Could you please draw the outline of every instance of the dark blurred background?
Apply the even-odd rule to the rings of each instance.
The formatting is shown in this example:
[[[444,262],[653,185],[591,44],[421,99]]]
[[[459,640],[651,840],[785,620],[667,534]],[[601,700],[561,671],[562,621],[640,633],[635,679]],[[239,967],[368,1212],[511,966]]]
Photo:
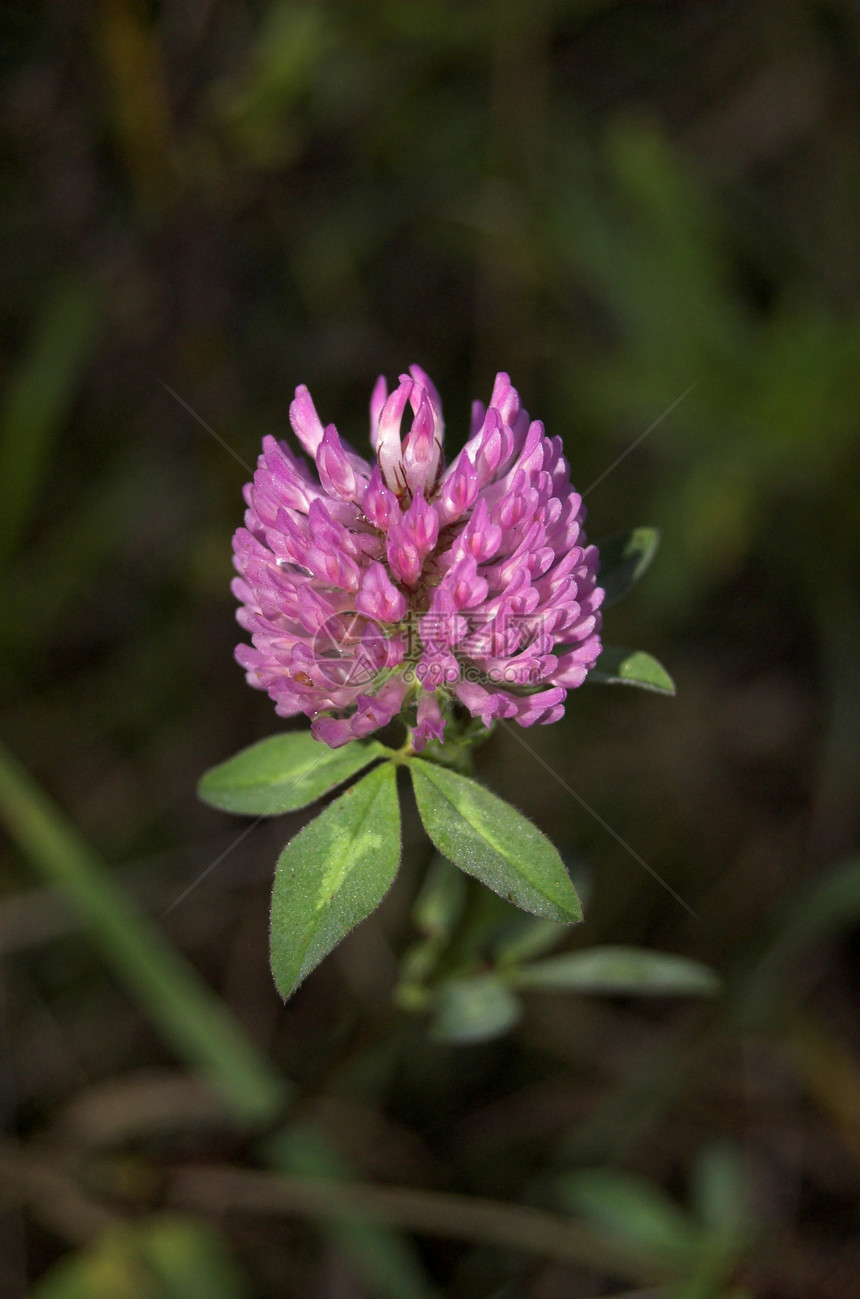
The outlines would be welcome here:
[[[653,424],[652,430],[588,495],[592,539],[643,523],[662,530],[661,552],[640,587],[605,619],[605,640],[655,652],[677,680],[676,700],[590,685],[570,696],[564,722],[527,733],[539,753],[700,915],[693,918],[504,732],[480,750],[478,774],[533,817],[562,849],[587,894],[586,921],[572,941],[652,946],[712,963],[736,991],[711,1012],[692,1002],[533,996],[514,1031],[484,1045],[442,1045],[390,1001],[425,847],[411,812],[403,877],[390,900],[282,1007],[267,969],[267,904],[274,858],[303,816],[258,826],[161,923],[262,1049],[301,1089],[298,1105],[364,1178],[546,1205],[549,1174],[580,1164],[633,1171],[684,1203],[695,1160],[715,1140],[741,1152],[757,1234],[728,1287],[773,1299],[857,1295],[860,1104],[857,889],[804,939],[792,930],[814,911],[822,881],[849,878],[858,825],[858,433],[860,422],[860,9],[855,3],[409,0],[3,4],[2,282],[0,736],[142,906],[157,918],[246,827],[195,800],[201,771],[281,725],[233,661],[230,536],[242,517],[241,489],[265,433],[286,436],[293,388],[307,382],[323,419],[365,450],[370,386],[418,361],[441,389],[451,451],[463,441],[470,405],[506,369],[533,415],[563,437],[575,484],[585,490]],[[6,840],[1,901],[5,1138],[22,1159],[57,1133],[117,1214],[140,1221],[160,1207],[157,1169],[186,1157],[240,1165],[252,1157],[237,1134],[147,1116],[148,1081],[176,1077],[178,1061],[14,841]],[[300,1220],[227,1216],[217,1222],[251,1296],[383,1294],[345,1245]],[[427,1281],[449,1295],[590,1296],[619,1290],[584,1264],[421,1238]],[[3,1293],[18,1298],[75,1248],[95,1248],[100,1229],[60,1230],[33,1195],[11,1196],[3,1228]],[[746,1013],[755,972],[781,942],[789,953],[764,1010]],[[130,1183],[98,1185],[91,1168],[122,1151]],[[119,1119],[107,1137],[92,1130],[112,1097]]]

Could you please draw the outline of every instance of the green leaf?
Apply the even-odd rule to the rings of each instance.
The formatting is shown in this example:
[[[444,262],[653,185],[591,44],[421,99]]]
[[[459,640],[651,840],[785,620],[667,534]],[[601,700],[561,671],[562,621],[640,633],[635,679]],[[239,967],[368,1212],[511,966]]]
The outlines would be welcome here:
[[[773,1017],[791,994],[793,976],[803,968],[803,954],[835,933],[856,926],[860,918],[860,856],[853,856],[830,869],[824,876],[804,885],[776,913],[754,965],[735,975],[736,1012],[745,1027],[760,1026]]]
[[[247,1037],[225,1002],[207,985],[185,956],[169,943],[162,928],[137,910],[119,886],[113,873],[13,756],[0,744],[0,817],[43,878],[63,891],[114,971],[178,1057],[210,1079],[240,1121],[270,1123],[288,1098],[293,1088]]]
[[[440,1040],[463,1044],[489,1040],[502,1035],[515,1024],[521,1013],[520,1001],[501,980],[490,974],[469,979],[459,979],[447,981],[438,987],[436,997],[437,1012],[433,1028],[433,1035]]]
[[[8,378],[0,408],[0,480],[4,485],[4,507],[0,517],[0,555],[5,560],[21,541],[52,467],[55,447],[69,414],[103,320],[103,295],[100,287],[92,278],[75,276],[59,283],[39,314],[29,346]]]
[[[713,1143],[698,1154],[692,1170],[693,1198],[700,1219],[712,1234],[727,1244],[739,1244],[749,1237],[755,1221],[750,1205],[750,1198],[743,1157],[735,1147],[722,1143]]]
[[[467,882],[462,872],[447,859],[437,854],[431,863],[412,909],[413,922],[423,937],[405,952],[400,963],[400,980],[393,993],[396,1004],[402,1009],[412,1012],[425,1009],[431,995],[425,984],[431,976],[446,950],[464,909],[467,892]]]
[[[360,1291],[385,1299],[431,1299],[436,1292],[426,1279],[416,1246],[408,1236],[383,1221],[377,1222],[359,1213],[332,1210],[331,1214],[322,1218],[317,1228],[351,1263],[363,1285]],[[278,1133],[267,1145],[267,1163],[290,1175],[311,1179],[328,1178],[335,1182],[348,1184],[356,1179],[356,1171],[344,1154],[315,1126],[299,1120]]]
[[[395,767],[387,762],[359,780],[298,833],[280,854],[275,875],[271,919],[271,967],[278,990],[285,999],[346,934],[375,909],[390,888],[398,868],[400,856],[400,822]]]
[[[577,1171],[560,1179],[558,1185],[566,1205],[630,1243],[643,1247],[657,1255],[680,1260],[697,1255],[706,1237],[696,1220],[662,1193],[658,1187],[638,1176],[603,1168]]]
[[[427,833],[438,850],[466,872],[521,909],[546,918],[568,923],[582,919],[581,905],[560,856],[547,838],[524,815],[471,779],[417,758],[409,761],[419,811]]]
[[[588,674],[587,681],[610,684],[624,684],[667,695],[675,695],[675,685],[668,673],[656,659],[647,653],[606,646],[595,667]]]
[[[512,922],[504,927],[492,944],[494,957],[499,964],[506,967],[519,966],[524,962],[543,954],[562,943],[568,936],[568,928],[553,921],[535,918],[525,915],[516,915]]]
[[[449,938],[456,926],[464,906],[467,886],[462,874],[444,857],[436,856],[429,866],[423,883],[412,909],[412,919],[417,929],[427,937]]]
[[[377,758],[384,756],[388,750],[376,741],[354,741],[336,750],[315,740],[309,732],[303,731],[272,736],[240,752],[207,772],[199,783],[198,794],[203,801],[223,811],[260,816],[274,816],[309,805]]]
[[[600,560],[598,574],[598,583],[606,591],[604,607],[608,607],[622,598],[642,576],[652,561],[659,546],[660,534],[656,528],[640,527],[626,533],[614,535],[599,544]]]
[[[510,978],[516,987],[560,991],[631,995],[681,995],[712,996],[720,990],[720,981],[715,972],[703,964],[681,956],[629,947],[609,946],[560,955],[519,969]]]

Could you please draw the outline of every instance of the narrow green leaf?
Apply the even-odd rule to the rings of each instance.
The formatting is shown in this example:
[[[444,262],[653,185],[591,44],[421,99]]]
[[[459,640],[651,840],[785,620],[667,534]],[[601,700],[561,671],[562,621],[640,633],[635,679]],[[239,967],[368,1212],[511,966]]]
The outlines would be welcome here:
[[[340,1252],[348,1257],[365,1286],[366,1292],[382,1299],[434,1299],[435,1289],[426,1278],[417,1249],[409,1237],[384,1221],[377,1221],[361,1213],[333,1209],[320,1223],[320,1230]],[[299,1121],[282,1130],[268,1143],[267,1162],[281,1172],[310,1179],[326,1178],[347,1186],[356,1179],[356,1171],[347,1158],[315,1127]]]
[[[748,1237],[756,1221],[751,1208],[749,1190],[743,1157],[738,1149],[723,1142],[708,1145],[697,1157],[692,1170],[693,1201],[700,1219],[713,1235],[727,1244],[738,1244]]]
[[[756,955],[754,965],[738,971],[734,979],[736,1010],[745,1028],[753,1025],[758,1028],[775,1014],[791,994],[793,974],[802,969],[805,952],[834,934],[857,925],[860,920],[860,856],[855,855],[832,868],[822,877],[801,888],[776,912],[762,948]]]
[[[273,735],[249,747],[206,773],[199,783],[198,794],[203,801],[223,811],[260,816],[274,816],[309,805],[385,753],[385,748],[376,741],[354,741],[336,750],[315,740],[308,731]]]
[[[588,673],[587,681],[610,684],[624,684],[667,695],[674,695],[676,691],[671,677],[657,660],[648,653],[605,646],[595,668]]]
[[[103,296],[99,285],[89,278],[75,276],[60,282],[38,317],[30,344],[5,386],[0,415],[0,479],[4,486],[4,507],[0,517],[0,554],[4,559],[14,550],[24,533],[52,461],[52,453],[73,402],[103,318]]]
[[[463,1044],[491,1040],[508,1031],[519,1018],[521,1011],[520,1001],[501,980],[491,975],[484,975],[469,979],[453,979],[439,985],[436,996],[437,1012],[433,1027],[433,1035],[440,1040]]]
[[[562,1177],[558,1184],[565,1204],[629,1243],[643,1247],[668,1260],[673,1257],[679,1261],[697,1255],[705,1239],[702,1229],[693,1217],[667,1197],[660,1188],[641,1177],[605,1168],[582,1170]]]
[[[271,968],[279,992],[286,999],[318,963],[360,922],[377,907],[393,882],[400,860],[400,823],[395,767],[385,763],[358,781],[301,830],[282,852],[277,864],[272,901],[271,930]]]
[[[523,967],[510,976],[515,987],[547,990],[632,995],[681,995],[712,996],[720,990],[720,980],[716,973],[704,964],[681,956],[629,947],[609,946],[565,954]]]
[[[640,527],[628,532],[614,535],[598,544],[600,557],[598,573],[598,583],[606,592],[604,607],[608,607],[623,598],[649,567],[657,551],[660,540],[659,530],[651,527]]]
[[[196,970],[168,941],[160,929],[129,902],[110,871],[9,752],[0,745],[0,815],[36,869],[49,882],[63,889],[97,944],[139,1004],[180,1058],[209,1078],[240,1120],[269,1122],[282,1107],[292,1088],[246,1037],[225,1003],[205,984]]]
[[[513,921],[502,930],[492,944],[495,961],[506,967],[518,967],[524,962],[544,954],[564,941],[568,935],[567,927],[552,921],[524,915],[517,915]]]
[[[462,874],[444,857],[436,856],[431,863],[412,909],[412,919],[417,929],[426,936],[444,938],[450,937],[460,917],[464,906],[467,886]]]
[[[465,871],[520,908],[546,918],[567,923],[577,922],[582,919],[581,905],[560,856],[547,838],[521,813],[470,778],[417,758],[409,762],[419,811],[427,833],[438,850]]]
[[[250,1288],[226,1247],[223,1239],[215,1226],[193,1219],[160,1213],[142,1221],[138,1229],[140,1235],[139,1256],[146,1269],[156,1276],[166,1299],[248,1299]]]

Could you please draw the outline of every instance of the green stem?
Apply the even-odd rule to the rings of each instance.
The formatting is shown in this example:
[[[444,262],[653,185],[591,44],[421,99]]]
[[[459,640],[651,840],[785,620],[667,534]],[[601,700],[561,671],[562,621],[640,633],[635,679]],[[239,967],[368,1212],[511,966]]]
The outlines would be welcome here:
[[[203,1074],[217,1089],[237,1120],[266,1123],[275,1117],[289,1097],[290,1085],[252,1045],[231,1013],[153,924],[137,912],[112,877],[109,868],[96,856],[71,824],[6,749],[0,744],[0,811],[13,837],[45,879],[63,889],[103,953],[180,1058]]]

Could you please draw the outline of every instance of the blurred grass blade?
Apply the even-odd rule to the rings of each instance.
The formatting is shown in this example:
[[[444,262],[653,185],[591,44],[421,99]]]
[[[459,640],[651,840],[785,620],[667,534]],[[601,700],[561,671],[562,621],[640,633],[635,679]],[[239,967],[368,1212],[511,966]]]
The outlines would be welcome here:
[[[699,1218],[711,1234],[728,1243],[742,1242],[748,1237],[755,1221],[751,1206],[749,1191],[743,1157],[740,1151],[727,1143],[719,1142],[709,1146],[699,1153],[692,1170],[692,1183],[693,1201]]]
[[[106,468],[60,512],[54,514],[36,538],[29,539],[4,581],[4,616],[0,624],[0,649],[11,648],[18,660],[52,642],[61,621],[82,601],[90,596],[101,574],[125,552],[129,535],[139,520],[140,499],[153,499],[162,488],[150,465],[134,455]]]
[[[767,1022],[784,1007],[791,993],[793,977],[804,969],[804,963],[798,959],[801,954],[837,933],[855,926],[860,918],[860,857],[853,856],[833,867],[824,877],[802,887],[781,909],[771,925],[770,932],[755,959],[737,972],[733,979],[736,1013],[745,1027],[759,1026]]]
[[[802,1077],[808,1094],[833,1121],[835,1129],[851,1155],[856,1158],[860,1149],[860,1064],[856,1050],[840,1039],[839,1035],[819,1017],[796,1010],[790,1019],[788,1046],[795,1065]]]
[[[30,1293],[30,1299],[205,1299],[248,1299],[250,1289],[216,1230],[211,1225],[174,1214],[157,1214],[135,1223],[123,1224],[108,1231],[89,1248],[62,1259],[45,1273]]]
[[[447,938],[451,936],[462,913],[466,897],[466,882],[463,873],[443,856],[436,855],[431,863],[412,909],[412,920],[419,932],[429,938]]]
[[[705,1237],[703,1229],[687,1212],[668,1198],[658,1186],[638,1176],[608,1168],[581,1169],[559,1179],[558,1188],[564,1203],[607,1231],[617,1235],[621,1240],[653,1252],[655,1258],[667,1263],[671,1260],[680,1265],[700,1253]]]
[[[387,1299],[431,1299],[435,1292],[426,1279],[416,1251],[410,1242],[395,1229],[355,1212],[341,1211],[332,1213],[324,1228],[332,1243],[353,1260],[362,1278],[372,1289],[372,1293]],[[353,1172],[344,1157],[335,1151],[321,1135],[308,1124],[296,1124],[286,1129],[267,1143],[267,1162],[285,1173],[311,1178],[329,1178],[338,1181],[350,1181]]]
[[[523,915],[514,917],[501,931],[493,943],[493,953],[497,964],[503,967],[517,967],[537,956],[541,956],[553,948],[559,946],[569,935],[569,930],[556,922]]]
[[[102,319],[101,290],[93,281],[74,278],[61,283],[42,311],[28,349],[6,388],[0,413],[0,478],[4,491],[4,505],[0,517],[0,562],[15,551],[26,527],[42,482],[46,477],[58,435],[67,416]]]
[[[227,78],[211,92],[213,112],[233,147],[255,167],[287,167],[302,147],[302,136],[296,120],[296,104],[320,76],[320,68],[333,46],[338,25],[330,13],[313,4],[274,3],[265,6],[254,47],[250,52],[238,77]],[[336,235],[329,235],[329,248]]]
[[[697,961],[674,954],[620,946],[607,946],[565,954],[526,966],[514,972],[510,977],[514,987],[553,991],[569,991],[587,994],[702,996],[715,996],[720,988],[720,979],[713,970]]]
[[[168,1196],[171,1203],[199,1214],[289,1216],[326,1220],[344,1217],[397,1226],[419,1235],[465,1241],[473,1245],[569,1260],[636,1281],[662,1280],[669,1270],[662,1264],[655,1266],[652,1253],[563,1213],[551,1212],[528,1205],[409,1186],[347,1180],[338,1175],[327,1176],[289,1173],[267,1173],[210,1162],[202,1165],[181,1164],[170,1178]],[[385,1289],[377,1282],[378,1292],[399,1299],[410,1299],[411,1290]],[[285,1166],[276,1153],[274,1162]]]
[[[171,130],[168,95],[157,25],[147,15],[145,7],[128,0],[113,0],[100,6],[97,36],[112,95],[112,111],[106,115],[106,123],[114,132],[118,151],[134,184],[141,208],[148,215],[157,214],[171,191]]]
[[[136,912],[109,872],[73,827],[1,744],[0,747],[0,813],[14,838],[46,880],[63,888],[108,960],[180,1058],[199,1071],[216,1087],[233,1114],[241,1121],[267,1121],[276,1115],[287,1097],[288,1084],[252,1046],[228,1010],[208,988],[194,970],[149,921]]]

